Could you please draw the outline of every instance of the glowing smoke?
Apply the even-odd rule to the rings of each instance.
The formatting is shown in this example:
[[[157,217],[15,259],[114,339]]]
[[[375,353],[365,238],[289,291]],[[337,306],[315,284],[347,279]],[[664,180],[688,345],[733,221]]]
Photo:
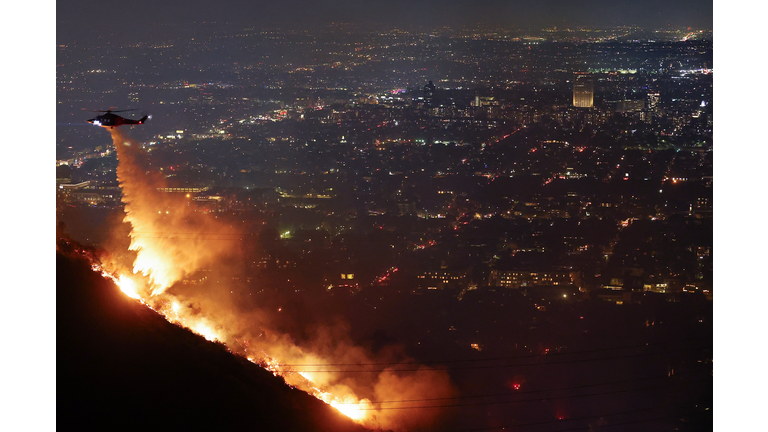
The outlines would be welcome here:
[[[124,220],[132,225],[130,250],[138,252],[133,270],[150,278],[152,296],[159,294],[186,275],[212,264],[219,260],[228,248],[209,244],[202,233],[235,234],[233,229],[210,216],[194,210],[184,195],[167,193],[157,190],[166,187],[165,178],[156,171],[148,170],[144,153],[136,142],[122,134],[118,127],[110,130],[119,161],[117,176],[122,189],[126,216]]]
[[[222,341],[233,351],[283,377],[288,384],[314,395],[365,426],[398,430],[429,427],[440,413],[437,409],[390,409],[419,405],[413,403],[377,404],[376,401],[419,400],[453,396],[455,392],[446,372],[408,365],[409,372],[385,369],[386,364],[410,362],[397,348],[382,349],[376,356],[351,343],[347,323],[312,325],[311,336],[302,342],[273,328],[269,313],[257,308],[245,310],[228,294],[238,289],[231,280],[225,290],[175,284],[198,270],[218,268],[232,261],[233,254],[240,253],[233,242],[211,242],[210,234],[215,233],[218,238],[237,238],[237,230],[208,214],[198,211],[185,195],[161,192],[157,189],[166,187],[165,177],[151,168],[140,145],[116,128],[110,130],[119,161],[117,172],[125,206],[125,222],[130,224],[130,250],[136,252],[131,271],[135,274],[126,276],[117,260],[105,265],[120,277],[112,277],[129,296],[137,297],[171,321],[188,328],[210,340]],[[338,370],[337,364],[365,365],[366,373],[359,373],[359,368],[348,366],[353,372]]]

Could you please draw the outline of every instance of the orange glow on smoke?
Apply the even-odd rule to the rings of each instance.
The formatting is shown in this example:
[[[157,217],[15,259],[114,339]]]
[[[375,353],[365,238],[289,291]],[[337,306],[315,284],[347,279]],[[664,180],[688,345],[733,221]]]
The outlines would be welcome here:
[[[208,325],[206,323],[200,322],[190,329],[210,341],[215,341],[219,340],[219,338],[214,330]]]
[[[93,263],[92,269],[113,280],[124,294],[139,301],[165,317],[169,322],[188,329],[211,341],[222,343],[232,352],[283,378],[288,385],[306,392],[323,401],[354,421],[373,429],[405,430],[424,427],[434,420],[437,410],[376,410],[369,399],[358,397],[356,393],[380,400],[417,399],[439,396],[451,396],[454,391],[446,372],[425,370],[411,373],[383,370],[374,378],[331,373],[313,373],[295,370],[291,365],[327,365],[340,362],[365,364],[376,362],[362,349],[343,340],[339,344],[332,334],[328,336],[329,343],[312,347],[299,347],[289,335],[272,332],[270,339],[253,330],[248,315],[240,316],[203,296],[187,298],[185,293],[172,293],[167,290],[193,273],[225,263],[240,244],[227,240],[239,237],[235,229],[204,211],[199,211],[184,195],[159,192],[166,187],[165,177],[143,163],[146,157],[140,146],[116,128],[110,130],[119,161],[117,172],[122,191],[126,216],[124,221],[131,225],[129,250],[136,253],[134,263]],[[216,241],[211,242],[212,232]]]
[[[364,409],[364,404],[360,402],[354,403],[356,402],[338,402],[335,400],[330,401],[332,402],[327,402],[333,407],[340,411],[341,413],[354,420],[359,421],[364,419],[367,413]]]
[[[119,161],[117,175],[123,194],[126,215],[124,220],[132,225],[129,250],[137,252],[132,271],[148,277],[151,283],[149,288],[152,295],[158,295],[185,276],[219,260],[232,248],[232,243],[208,241],[204,233],[216,233],[219,238],[236,238],[233,228],[195,209],[183,195],[162,192],[167,185],[165,176],[149,168],[141,145],[123,134],[117,127],[110,131]]]
[[[318,387],[312,380],[313,376],[307,372],[300,372],[284,371],[280,362],[265,355],[260,362],[254,357],[250,356],[246,358],[253,363],[261,364],[275,375],[284,377],[288,384],[301,389],[330,405],[346,416],[362,424],[366,419],[372,406],[367,399],[360,400],[352,395],[347,395],[339,397]],[[188,329],[210,341],[224,342],[223,332],[216,330],[209,320],[190,315],[181,303],[173,299],[169,299],[156,311],[162,315],[169,321]],[[102,269],[100,265],[94,265],[92,270],[101,272],[103,276],[112,280],[124,294],[131,298],[140,300],[142,303],[151,302],[151,299],[144,299],[138,293],[138,286],[136,281],[124,275],[115,276]],[[159,293],[158,297],[170,297],[172,296]],[[296,375],[302,378],[297,379]]]
[[[137,286],[135,282],[127,277],[123,275],[121,275],[116,282],[121,291],[131,298],[136,299],[140,299],[141,297],[137,291]]]

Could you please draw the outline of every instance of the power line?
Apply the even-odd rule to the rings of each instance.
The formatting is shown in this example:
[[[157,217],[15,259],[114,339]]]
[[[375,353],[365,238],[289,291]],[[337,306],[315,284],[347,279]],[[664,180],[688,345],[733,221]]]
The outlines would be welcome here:
[[[684,342],[696,341],[708,338],[691,338],[683,340],[674,340],[616,347],[577,351],[565,352],[556,352],[544,354],[536,354],[512,356],[486,358],[478,359],[452,360],[409,361],[401,362],[355,363],[337,363],[315,364],[285,364],[280,366],[293,367],[312,367],[335,366],[381,366],[404,365],[421,365],[437,363],[453,363],[474,362],[493,361],[535,358],[592,353],[610,351],[626,349],[641,348],[660,345],[686,343]]]
[[[624,384],[634,382],[668,378],[667,376],[657,376],[655,377],[649,377],[626,380],[584,385],[565,387],[537,390],[532,390],[516,391],[513,393],[508,392],[482,395],[461,396],[453,397],[416,399],[384,401],[369,401],[369,403],[374,404],[394,403],[417,402],[433,401],[470,399],[492,397],[508,397],[523,394],[539,393],[559,391],[605,386],[620,384]],[[688,372],[675,375],[675,376],[692,374],[695,372]],[[349,403],[344,405],[356,405],[356,403]]]
[[[258,236],[258,234],[240,233],[225,233],[203,232],[154,232],[136,231],[132,231],[126,235],[135,234],[142,234],[170,236],[181,235],[186,235],[219,236],[247,236],[249,235]],[[113,233],[113,230],[99,229],[84,229],[80,231],[85,231],[95,233]]]
[[[457,370],[470,370],[507,368],[512,367],[541,366],[549,365],[577,363],[593,361],[600,361],[647,356],[660,355],[711,348],[712,347],[702,347],[684,348],[677,350],[660,352],[642,353],[605,357],[601,357],[585,359],[575,359],[542,363],[530,363],[478,366],[456,367],[440,367],[401,369],[391,369],[390,372],[405,372]],[[276,371],[285,372],[327,373],[379,373],[383,370],[377,369],[315,370],[296,370],[292,368],[286,369],[281,368]]]
[[[417,409],[436,408],[445,408],[479,406],[506,404],[525,402],[540,401],[543,399],[547,400],[570,399],[584,397],[598,396],[639,391],[653,390],[675,386],[702,383],[707,380],[699,380],[695,381],[681,382],[667,385],[663,385],[640,388],[591,393],[578,395],[560,396],[541,398],[541,397],[508,401],[495,401],[459,404],[430,405],[399,407],[360,408],[360,410],[365,411],[394,410]]]

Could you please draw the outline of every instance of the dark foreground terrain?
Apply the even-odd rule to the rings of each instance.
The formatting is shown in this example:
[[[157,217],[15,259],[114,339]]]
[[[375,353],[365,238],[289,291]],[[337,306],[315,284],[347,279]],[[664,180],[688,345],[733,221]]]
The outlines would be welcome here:
[[[57,253],[57,350],[56,354],[57,380],[57,427],[68,430],[128,430],[168,428],[172,430],[233,430],[237,428],[265,431],[365,431],[332,408],[306,393],[288,387],[283,380],[241,358],[231,355],[223,347],[167,322],[154,312],[124,295],[110,282],[91,270],[87,261]]]

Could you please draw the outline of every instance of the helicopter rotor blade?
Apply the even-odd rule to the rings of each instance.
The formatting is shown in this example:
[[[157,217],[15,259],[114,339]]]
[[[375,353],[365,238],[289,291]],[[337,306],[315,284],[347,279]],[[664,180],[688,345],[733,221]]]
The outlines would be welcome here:
[[[104,112],[102,113],[110,112],[115,113],[120,112],[135,111],[138,109],[134,109],[116,110],[88,110],[84,108],[82,110],[86,111],[95,112]]]

